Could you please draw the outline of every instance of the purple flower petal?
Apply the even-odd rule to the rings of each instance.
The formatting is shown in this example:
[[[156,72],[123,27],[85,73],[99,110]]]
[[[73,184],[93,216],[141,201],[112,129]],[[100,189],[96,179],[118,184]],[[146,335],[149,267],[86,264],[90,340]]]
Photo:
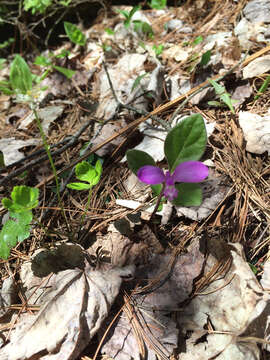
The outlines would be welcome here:
[[[141,181],[147,184],[154,185],[164,182],[165,178],[165,176],[162,170],[159,168],[155,166],[147,165],[145,165],[138,170],[137,175],[140,181]]]
[[[189,161],[181,163],[177,166],[173,174],[173,178],[175,182],[180,182],[195,183],[200,182],[205,179],[208,175],[208,167],[203,164],[202,162],[198,161]]]
[[[166,186],[163,193],[166,198],[170,201],[173,201],[178,195],[178,190],[173,186]]]

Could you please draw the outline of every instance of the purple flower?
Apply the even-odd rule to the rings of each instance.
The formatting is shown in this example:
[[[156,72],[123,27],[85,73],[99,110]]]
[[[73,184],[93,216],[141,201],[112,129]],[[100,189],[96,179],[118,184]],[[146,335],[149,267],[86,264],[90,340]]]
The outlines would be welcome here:
[[[154,185],[164,183],[165,185],[164,191],[164,195],[169,201],[173,201],[178,195],[178,191],[175,187],[175,183],[181,182],[192,183],[196,183],[200,182],[205,179],[208,175],[208,168],[204,164],[199,161],[187,161],[178,165],[175,170],[171,175],[169,171],[164,172],[158,167],[150,165],[147,165],[140,168],[137,173],[139,180],[147,184]]]

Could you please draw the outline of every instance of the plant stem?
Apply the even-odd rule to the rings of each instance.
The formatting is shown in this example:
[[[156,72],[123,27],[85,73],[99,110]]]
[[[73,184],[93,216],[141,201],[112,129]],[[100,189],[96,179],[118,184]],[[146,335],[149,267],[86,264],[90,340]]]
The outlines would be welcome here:
[[[56,191],[59,205],[61,208],[61,210],[65,220],[68,232],[69,232],[69,227],[68,223],[62,204],[60,193],[60,189],[59,182],[56,170],[52,156],[50,150],[50,148],[47,142],[46,136],[44,132],[37,112],[34,106],[33,107],[33,111],[38,127],[43,143],[43,145],[47,154],[53,173],[55,179],[56,187]]]
[[[165,183],[163,183],[161,191],[157,199],[157,201],[154,209],[149,220],[149,223],[153,218],[153,217],[155,214],[159,206],[161,200],[163,196],[163,192],[165,187]]]

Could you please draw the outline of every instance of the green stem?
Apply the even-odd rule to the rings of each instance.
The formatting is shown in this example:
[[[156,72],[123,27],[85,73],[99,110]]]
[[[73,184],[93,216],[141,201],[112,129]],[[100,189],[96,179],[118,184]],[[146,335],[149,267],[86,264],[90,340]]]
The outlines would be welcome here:
[[[85,209],[80,222],[79,232],[81,231],[82,225],[85,218],[90,205],[90,203],[92,192],[92,186],[89,190],[88,197]]]
[[[33,107],[33,111],[38,127],[43,143],[43,145],[47,154],[53,173],[55,179],[56,187],[56,191],[59,205],[61,208],[62,213],[64,217],[68,231],[69,233],[69,227],[68,223],[62,204],[60,193],[60,189],[59,182],[56,170],[52,156],[50,150],[50,148],[47,142],[46,136],[44,132],[37,112],[34,106]]]
[[[153,218],[153,217],[155,214],[158,208],[160,203],[163,196],[163,192],[165,187],[165,182],[164,184],[163,182],[161,191],[157,199],[157,201],[154,209],[149,220],[149,223]]]

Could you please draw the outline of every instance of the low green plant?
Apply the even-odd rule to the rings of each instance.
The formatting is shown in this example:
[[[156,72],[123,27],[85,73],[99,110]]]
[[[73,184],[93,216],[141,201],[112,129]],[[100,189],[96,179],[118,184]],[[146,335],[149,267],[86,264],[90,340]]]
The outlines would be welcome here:
[[[37,13],[44,14],[49,6],[52,5],[52,0],[24,0],[23,4],[25,12],[31,10],[31,12],[33,15]]]
[[[117,9],[116,11],[121,14],[125,17],[124,25],[127,29],[129,28],[131,24],[131,20],[133,16],[137,11],[141,9],[141,7],[140,5],[136,5],[128,12],[127,10],[123,10]]]
[[[255,95],[254,100],[256,100],[265,92],[269,85],[270,81],[270,74],[269,77],[268,75],[259,89],[256,96]]]
[[[87,202],[84,213],[81,219],[81,224],[82,224],[88,210],[90,203],[92,193],[92,189],[100,180],[100,179],[102,172],[102,165],[100,160],[97,160],[97,161],[94,167],[87,161],[83,161],[77,164],[75,168],[75,174],[77,178],[81,182],[75,182],[67,184],[67,187],[71,189],[78,190],[89,190]]]
[[[10,250],[20,242],[26,239],[30,236],[30,232],[31,224],[33,218],[32,209],[36,207],[38,203],[39,190],[36,188],[25,186],[15,186],[11,193],[11,199],[7,198],[2,198],[2,204],[8,211],[9,218],[4,224],[2,229],[0,233],[0,258],[7,259],[10,253]]]
[[[145,35],[151,38],[151,36],[152,38],[154,33],[152,27],[146,22],[139,20],[132,20],[132,18],[137,11],[141,9],[141,5],[135,5],[130,11],[117,9],[119,10],[116,10],[125,17],[124,24],[124,25],[127,29],[130,28],[131,24],[134,26],[134,29],[137,33]]]
[[[86,38],[84,34],[82,32],[76,25],[66,21],[64,23],[64,28],[67,35],[71,42],[81,46],[84,46],[86,42]]]
[[[49,57],[42,56],[44,55],[37,56],[34,62],[34,64],[38,65],[45,68],[45,71],[39,79],[39,81],[43,80],[49,73],[54,71],[55,70],[61,73],[69,79],[73,78],[72,77],[75,73],[75,71],[67,68],[55,65],[54,64],[54,58],[66,57],[69,54],[65,52],[63,54],[63,52],[60,54],[55,56],[52,52],[51,54],[50,52]]]
[[[217,96],[219,97],[220,101],[209,101],[208,104],[214,106],[218,107],[223,106],[223,104],[227,105],[233,114],[235,113],[235,110],[233,104],[238,102],[235,100],[231,99],[231,95],[227,92],[225,87],[217,83],[216,81],[209,79],[209,82],[213,87],[215,91]]]
[[[151,7],[151,8],[159,10],[165,8],[167,4],[167,1],[165,0],[151,0],[151,2],[147,4]]]
[[[148,73],[144,73],[140,75],[134,80],[134,82],[132,86],[131,92],[132,92],[139,86],[142,79],[147,75],[148,75]]]
[[[162,53],[164,49],[164,45],[160,44],[159,45],[155,45],[151,48],[155,51],[156,56],[159,57]]]

